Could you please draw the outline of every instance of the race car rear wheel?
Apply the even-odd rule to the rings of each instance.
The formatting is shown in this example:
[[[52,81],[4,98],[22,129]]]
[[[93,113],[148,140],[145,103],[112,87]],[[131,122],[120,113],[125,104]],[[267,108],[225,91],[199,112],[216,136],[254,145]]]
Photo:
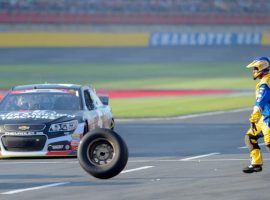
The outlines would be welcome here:
[[[79,162],[83,169],[91,175],[97,178],[104,179],[108,179],[113,177],[119,174],[123,170],[126,165],[128,158],[128,150],[126,145],[122,138],[118,134],[111,130],[107,129],[97,129],[93,131],[86,134],[81,141],[78,150],[78,158]]]

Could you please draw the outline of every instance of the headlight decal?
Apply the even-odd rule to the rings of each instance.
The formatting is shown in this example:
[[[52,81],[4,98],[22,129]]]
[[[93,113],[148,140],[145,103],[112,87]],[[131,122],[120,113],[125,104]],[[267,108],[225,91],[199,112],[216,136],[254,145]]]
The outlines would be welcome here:
[[[49,129],[49,132],[59,132],[72,131],[76,129],[78,125],[78,121],[77,120],[73,120],[71,121],[64,122],[60,123],[52,124],[51,125]]]
[[[85,123],[79,123],[76,129],[73,134],[73,135],[76,134],[80,135],[84,133],[85,127]]]

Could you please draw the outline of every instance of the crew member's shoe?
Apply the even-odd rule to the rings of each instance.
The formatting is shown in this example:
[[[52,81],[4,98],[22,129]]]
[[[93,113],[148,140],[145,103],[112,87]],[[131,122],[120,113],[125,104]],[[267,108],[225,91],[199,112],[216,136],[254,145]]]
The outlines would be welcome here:
[[[245,167],[243,170],[244,173],[247,173],[260,172],[262,171],[262,165],[252,165]]]

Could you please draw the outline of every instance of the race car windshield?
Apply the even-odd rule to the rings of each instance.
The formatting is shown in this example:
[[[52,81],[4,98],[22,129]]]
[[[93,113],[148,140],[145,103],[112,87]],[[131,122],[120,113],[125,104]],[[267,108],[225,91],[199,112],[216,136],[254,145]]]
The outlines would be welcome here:
[[[73,110],[71,111],[77,110],[81,110],[82,108],[79,97],[78,95],[67,93],[22,93],[18,94],[11,94],[7,95],[1,103],[0,106],[0,111],[10,111],[31,110]]]

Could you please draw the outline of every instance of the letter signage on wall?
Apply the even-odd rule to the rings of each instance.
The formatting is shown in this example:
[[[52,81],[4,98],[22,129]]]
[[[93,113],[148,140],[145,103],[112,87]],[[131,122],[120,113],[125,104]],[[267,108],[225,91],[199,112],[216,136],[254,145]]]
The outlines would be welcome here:
[[[164,32],[156,32],[151,34],[149,44],[149,46],[205,46],[220,45],[224,46],[228,45],[261,45],[262,33],[256,32],[219,32]]]

